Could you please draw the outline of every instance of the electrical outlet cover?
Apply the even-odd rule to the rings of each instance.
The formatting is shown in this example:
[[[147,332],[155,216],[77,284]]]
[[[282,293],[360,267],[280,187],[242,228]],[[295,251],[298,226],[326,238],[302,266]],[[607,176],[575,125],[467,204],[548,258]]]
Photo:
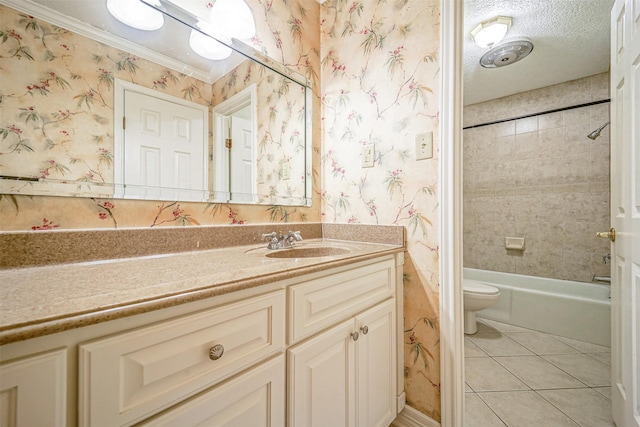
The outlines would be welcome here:
[[[417,134],[415,138],[416,148],[416,160],[420,160],[433,158],[433,133],[428,131],[427,133]]]

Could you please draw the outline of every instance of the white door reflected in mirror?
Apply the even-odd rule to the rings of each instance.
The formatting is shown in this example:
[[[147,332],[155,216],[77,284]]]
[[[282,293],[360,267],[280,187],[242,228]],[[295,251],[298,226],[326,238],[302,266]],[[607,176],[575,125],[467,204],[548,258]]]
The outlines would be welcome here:
[[[255,144],[255,136],[253,129],[252,120],[242,117],[231,116],[231,143],[229,148],[230,152],[230,202],[235,202],[248,203],[255,202],[255,194],[257,193]]]
[[[251,203],[256,202],[258,169],[257,160],[257,125],[256,121],[257,113],[257,85],[252,84],[235,95],[215,106],[213,110],[214,146],[214,169],[213,198],[215,202]]]
[[[208,142],[207,107],[126,82],[116,81],[116,117],[123,117],[121,132],[116,132],[115,139],[116,149],[114,155],[114,166],[116,181],[115,196],[132,199],[206,201],[208,197]]]

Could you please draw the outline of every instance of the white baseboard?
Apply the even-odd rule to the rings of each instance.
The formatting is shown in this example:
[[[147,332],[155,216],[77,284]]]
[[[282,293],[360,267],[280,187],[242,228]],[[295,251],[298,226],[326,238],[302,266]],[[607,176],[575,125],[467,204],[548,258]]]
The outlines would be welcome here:
[[[394,427],[440,427],[440,423],[439,423],[421,412],[409,406],[405,406],[404,408],[393,422],[392,425]]]

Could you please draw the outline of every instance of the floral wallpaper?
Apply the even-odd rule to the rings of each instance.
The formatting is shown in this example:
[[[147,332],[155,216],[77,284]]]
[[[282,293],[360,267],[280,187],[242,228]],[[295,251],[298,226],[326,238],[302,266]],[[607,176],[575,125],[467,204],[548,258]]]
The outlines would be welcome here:
[[[24,181],[5,182],[0,190],[0,230],[124,227],[319,220],[318,189],[313,207],[256,206],[123,200],[109,198],[108,184],[113,182],[113,81],[118,78],[209,106],[224,98],[234,88],[228,84],[234,77],[226,79],[227,93],[213,94],[213,86],[162,66],[94,41],[4,6],[0,6],[0,57],[3,63],[0,73],[0,89],[2,116],[0,124],[0,174],[55,179],[59,181],[40,190],[38,182]],[[295,8],[296,2],[289,2],[288,8],[275,8],[261,1],[247,0],[256,18],[259,34],[250,41],[264,53],[275,58],[306,58],[302,65],[287,64],[303,75],[314,77],[319,66],[318,6],[311,3],[311,9]],[[270,137],[277,145],[268,147],[268,137],[264,135],[260,148],[264,181],[281,172],[283,164],[302,148],[300,136],[293,129],[305,108],[278,78],[269,77],[271,87],[279,86],[279,92],[272,96],[269,120],[277,125],[279,133]],[[291,178],[265,190],[271,197],[293,195],[303,184],[304,171],[291,168]],[[317,36],[281,40],[280,30],[271,26],[283,19],[304,27]],[[27,186],[44,194],[59,190],[89,197],[65,198],[9,194],[7,184],[16,192],[16,187]],[[319,127],[313,130],[314,151],[319,151]],[[319,117],[319,98],[315,98],[314,114]],[[261,74],[255,71],[253,81],[258,81]],[[317,165],[312,165],[313,176],[317,176]],[[65,180],[81,181],[80,185]]]
[[[438,255],[439,251],[438,165],[439,93],[439,0],[363,1],[329,0],[321,6],[321,61],[323,146],[322,159],[322,214],[324,221],[404,225],[407,230],[408,251],[405,266],[405,322],[405,387],[408,404],[436,420],[440,420]],[[434,158],[416,161],[415,135],[433,131],[434,143]],[[374,168],[361,167],[363,147],[374,145]]]

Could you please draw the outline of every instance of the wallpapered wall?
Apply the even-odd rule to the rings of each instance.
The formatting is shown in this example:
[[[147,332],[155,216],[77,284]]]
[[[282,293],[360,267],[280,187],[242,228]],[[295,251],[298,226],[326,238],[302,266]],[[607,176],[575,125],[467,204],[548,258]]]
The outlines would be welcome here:
[[[436,420],[440,419],[438,258],[439,254],[438,164],[439,94],[439,0],[401,1],[355,1],[333,0],[325,3],[321,10],[321,52],[323,121],[322,187],[323,221],[405,225],[407,229],[408,254],[405,266],[405,385],[408,403]],[[432,130],[434,137],[434,159],[416,161],[414,135]],[[361,168],[363,146],[375,144],[375,167]]]
[[[253,69],[238,70],[218,85],[226,86],[225,95],[214,96],[210,85],[51,25],[0,5],[2,40],[0,54],[3,60],[2,75],[2,121],[0,125],[0,164],[8,173],[13,165],[33,176],[44,176],[112,183],[113,139],[113,79],[118,78],[211,106],[233,93],[245,80],[256,81],[262,76]],[[117,199],[0,195],[0,230],[35,230],[59,228],[93,228],[287,221],[319,220],[319,182],[314,182],[315,203],[311,208],[138,201]],[[256,18],[257,34],[251,41],[254,47],[295,69],[318,85],[319,53],[319,9],[317,3],[304,1],[273,5],[256,0],[248,2]],[[278,129],[278,145],[268,148],[269,139],[263,126],[258,130],[260,141],[259,154],[265,180],[281,171],[281,164],[301,149],[300,139],[293,129],[293,123],[299,121],[304,108],[278,79],[267,79],[268,86],[278,88],[276,95],[271,97],[268,120]],[[291,169],[291,179],[269,187],[266,193],[272,196],[293,194],[303,183],[303,171]],[[313,130],[314,151],[320,151],[319,124]],[[319,118],[319,97],[315,98],[313,112]],[[284,30],[293,35],[282,40]],[[309,29],[308,34],[302,35],[301,27]],[[319,159],[312,169],[317,174]]]
[[[594,141],[587,138],[589,133],[609,120],[609,103],[590,106],[464,130],[464,267],[588,282],[594,274],[610,275],[610,264],[604,264],[602,257],[610,252],[609,241],[595,238],[595,232],[609,228],[609,127]],[[466,119],[477,124],[605,99],[609,99],[608,72],[483,103],[465,107]],[[524,237],[525,251],[505,250],[506,236]]]
[[[66,228],[135,227],[281,221],[316,221],[404,225],[407,229],[408,248],[405,266],[405,385],[408,403],[436,420],[440,419],[438,258],[439,254],[438,164],[439,140],[439,0],[358,1],[329,0],[320,7],[313,0],[247,0],[256,20],[257,34],[251,42],[257,49],[306,76],[314,83],[313,176],[314,199],[312,208],[238,205],[173,204],[115,199],[108,200],[55,197],[2,196],[0,200],[0,230],[17,230]],[[434,132],[434,159],[415,161],[415,134]],[[26,38],[31,30],[23,24],[9,25],[3,20],[1,30],[11,38]],[[375,167],[360,168],[362,146],[375,144]],[[26,68],[46,63],[46,58],[20,58]],[[77,93],[83,93],[91,89],[87,82],[78,81],[87,85]],[[15,123],[1,123],[6,128]]]

